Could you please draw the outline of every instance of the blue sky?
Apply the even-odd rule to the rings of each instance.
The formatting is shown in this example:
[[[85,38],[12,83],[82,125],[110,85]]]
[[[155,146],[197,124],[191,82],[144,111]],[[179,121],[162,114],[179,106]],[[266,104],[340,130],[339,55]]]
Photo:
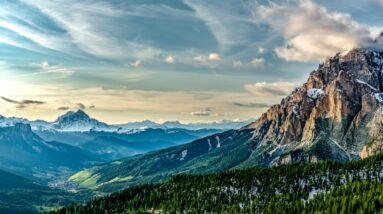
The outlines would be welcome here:
[[[304,82],[308,73],[316,68],[318,63],[328,55],[355,47],[371,45],[371,40],[382,30],[383,2],[379,0],[286,1],[223,0],[86,0],[82,1],[68,0],[0,0],[0,87],[2,99],[0,103],[0,114],[25,117],[33,119],[40,118],[51,120],[66,110],[83,108],[95,117],[113,123],[149,119],[159,121],[170,120],[193,121],[213,121],[225,119],[245,119],[257,117],[270,105],[277,103],[295,87]]]

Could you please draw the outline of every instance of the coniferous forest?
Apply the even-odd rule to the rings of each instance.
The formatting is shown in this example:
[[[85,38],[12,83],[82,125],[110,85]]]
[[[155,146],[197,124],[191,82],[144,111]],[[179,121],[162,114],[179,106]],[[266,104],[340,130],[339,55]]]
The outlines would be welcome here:
[[[285,165],[271,168],[253,168],[242,170],[235,170],[216,174],[196,175],[178,175],[173,177],[167,182],[159,184],[151,184],[136,186],[102,198],[96,198],[85,204],[71,205],[51,213],[195,213],[336,213],[377,213],[383,211],[383,184],[381,180],[383,176],[383,153],[363,160],[359,160],[343,163],[328,161],[312,164]]]

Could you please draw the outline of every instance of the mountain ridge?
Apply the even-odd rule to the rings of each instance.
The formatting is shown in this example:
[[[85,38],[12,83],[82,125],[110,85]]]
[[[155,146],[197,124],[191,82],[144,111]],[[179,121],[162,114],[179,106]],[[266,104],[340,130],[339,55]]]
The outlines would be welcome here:
[[[121,133],[125,133],[134,130],[138,131],[150,128],[155,129],[170,129],[179,128],[191,130],[208,129],[224,129],[222,130],[236,129],[242,127],[255,119],[251,119],[243,121],[238,121],[224,120],[217,122],[195,123],[182,123],[178,121],[167,121],[162,123],[158,123],[148,120],[118,124],[107,124],[91,117],[81,109],[74,111],[69,111],[58,117],[54,122],[49,122],[42,120],[38,120],[30,121],[24,118],[10,117],[5,117],[0,115],[0,127],[12,126],[16,123],[21,123],[30,124],[34,131],[47,131],[70,132],[77,132],[100,131]]]
[[[107,164],[89,169],[89,177],[97,176],[95,188],[101,191],[109,192],[140,183],[158,182],[180,173],[209,173],[255,166],[267,167],[277,165],[304,162],[315,162],[332,159],[342,162],[359,158],[364,147],[381,132],[380,126],[383,122],[381,97],[383,86],[382,70],[383,58],[383,52],[366,49],[354,49],[347,52],[341,53],[329,58],[310,74],[306,83],[296,89],[278,104],[272,106],[256,121],[245,126],[238,130],[233,130],[199,139],[191,143],[125,159],[120,161],[116,164]],[[129,181],[111,182],[117,177],[129,177]]]

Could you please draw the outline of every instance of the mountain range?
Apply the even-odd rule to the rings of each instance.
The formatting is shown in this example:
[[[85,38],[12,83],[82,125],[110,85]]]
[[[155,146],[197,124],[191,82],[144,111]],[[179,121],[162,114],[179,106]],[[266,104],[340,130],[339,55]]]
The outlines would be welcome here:
[[[78,187],[87,188],[103,192],[111,192],[141,183],[154,183],[166,180],[170,177],[182,173],[210,173],[255,166],[265,167],[303,162],[316,162],[326,160],[334,160],[342,162],[369,156],[380,152],[383,147],[381,132],[382,123],[383,87],[382,67],[383,63],[383,52],[372,49],[354,49],[349,51],[341,53],[329,58],[310,74],[307,82],[297,88],[277,105],[273,105],[256,121],[236,130],[232,130],[199,139],[191,143],[131,157],[119,161],[90,168],[73,175],[69,180],[71,184],[75,183]]]
[[[30,124],[33,131],[71,132],[79,132],[100,131],[107,132],[128,133],[141,131],[147,129],[185,129],[189,130],[212,129],[228,130],[241,128],[251,122],[255,121],[255,119],[251,119],[243,121],[237,121],[225,120],[218,122],[194,123],[182,123],[178,121],[167,121],[163,123],[158,123],[148,120],[137,122],[130,122],[122,124],[108,124],[89,117],[83,110],[79,110],[75,111],[70,111],[60,116],[54,122],[49,122],[42,120],[29,121],[29,120],[22,118],[0,116],[0,127],[9,126],[20,123]]]
[[[82,109],[74,112],[70,111],[59,117],[54,122],[48,122],[40,120],[34,121],[29,121],[25,119],[12,117],[8,118],[4,117],[0,117],[0,167],[15,172],[32,179],[36,178],[45,183],[49,183],[54,186],[59,186],[62,180],[79,170],[98,164],[104,163],[134,155],[182,144],[216,133],[223,132],[223,123],[227,129],[231,124],[233,129],[243,123],[239,122],[224,122],[219,124],[217,129],[196,127],[195,123],[192,129],[177,128],[176,123],[171,128],[163,126],[159,126],[155,127],[137,123],[133,126],[127,127],[106,124],[90,117]],[[214,123],[210,124],[205,124],[205,127],[214,127]]]

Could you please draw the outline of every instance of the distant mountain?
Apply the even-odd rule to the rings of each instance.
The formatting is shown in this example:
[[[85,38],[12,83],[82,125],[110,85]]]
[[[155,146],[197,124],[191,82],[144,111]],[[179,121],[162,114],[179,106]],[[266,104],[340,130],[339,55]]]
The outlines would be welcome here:
[[[220,123],[198,124],[182,124],[178,122],[167,122],[161,125],[151,121],[134,122],[121,125],[109,125],[92,118],[83,111],[80,110],[76,111],[70,111],[59,117],[53,122],[47,122],[42,120],[30,121],[25,119],[12,117],[8,118],[0,116],[0,128],[7,131],[15,127],[22,127],[26,128],[31,127],[32,130],[23,130],[27,133],[37,139],[36,142],[54,142],[61,143],[61,146],[69,145],[72,149],[78,149],[77,153],[81,151],[89,155],[85,159],[97,160],[97,162],[106,162],[134,155],[148,152],[186,143],[213,134],[218,133],[231,128],[235,128],[244,124],[241,122],[235,122],[225,121]],[[26,164],[15,163],[15,156],[10,156],[0,157],[3,162],[1,164],[11,167],[20,168],[19,170],[27,170]],[[6,144],[4,139],[0,139],[0,145],[3,145],[4,151],[12,150],[14,145]],[[32,145],[29,152],[28,156],[44,147],[42,146]],[[48,173],[52,178],[55,173],[35,172],[37,168],[27,173],[34,175]],[[25,132],[19,132],[20,136],[17,142],[21,141]],[[21,160],[27,153],[20,156]],[[84,165],[78,164],[77,169]],[[13,137],[17,137],[17,132],[15,132]],[[58,167],[54,171],[62,168]],[[215,130],[211,127],[217,127]],[[41,165],[46,167],[46,164]],[[73,169],[73,166],[69,168]]]
[[[86,170],[88,177],[97,176],[94,187],[107,192],[116,190],[139,183],[158,182],[180,173],[205,173],[257,166],[269,166],[302,162],[316,162],[329,159],[343,162],[361,157],[367,157],[383,150],[382,136],[383,112],[383,52],[370,49],[355,49],[329,58],[314,71],[310,75],[307,82],[296,89],[279,104],[272,106],[256,121],[238,130],[233,130],[200,139],[191,143],[125,159],[115,163],[98,166]],[[70,179],[81,186],[81,180],[75,175]]]
[[[70,111],[63,115],[58,118],[57,119],[57,120],[52,123],[54,129],[67,132],[81,132],[93,130],[107,130],[110,128],[109,127],[106,123],[100,122],[98,120],[90,118],[84,111],[80,110],[74,112]]]
[[[219,122],[203,123],[191,123],[185,124],[181,123],[178,121],[169,121],[162,124],[164,126],[168,128],[181,128],[193,130],[204,129],[219,129],[223,130],[238,129],[250,123],[255,121],[255,119],[250,119],[248,120],[242,121],[238,121],[224,120]]]
[[[51,142],[44,140],[32,131],[30,125],[22,123],[17,123],[12,126],[4,127],[0,127],[0,167],[6,169],[12,170],[29,177],[39,178],[44,181],[48,181],[48,180],[72,173],[85,167],[93,165],[101,162],[101,159],[81,150],[80,148],[56,142]]]
[[[148,120],[143,121],[139,122],[132,122],[124,124],[116,125],[114,126],[120,127],[119,132],[126,132],[130,130],[140,130],[149,128],[158,129],[185,129],[190,130],[213,129],[218,129],[223,130],[238,129],[250,123],[255,121],[255,119],[250,119],[243,121],[238,121],[224,120],[219,122],[201,123],[182,123],[178,121],[167,121],[163,123],[158,123]]]
[[[76,111],[69,111],[63,115],[59,116],[55,121],[51,122],[40,120],[30,121],[26,119],[13,117],[5,117],[0,115],[0,127],[4,127],[13,125],[16,123],[21,123],[30,124],[34,131],[68,132],[81,132],[98,131],[107,132],[128,133],[141,131],[145,129],[185,129],[189,130],[212,129],[221,130],[238,129],[256,120],[253,119],[242,121],[236,121],[224,120],[219,122],[203,123],[189,123],[185,124],[178,121],[169,121],[162,123],[158,123],[148,120],[137,122],[131,122],[123,124],[107,124],[92,118],[82,110],[78,110]]]
[[[127,157],[133,155],[140,154],[182,144],[216,133],[220,132],[223,130],[207,129],[196,130],[176,129],[159,129],[147,128],[149,129],[133,130],[126,132],[119,133],[113,132],[94,131],[84,132],[62,132],[40,131],[35,131],[39,136],[48,141],[55,141],[78,147],[106,161],[110,161]]]

